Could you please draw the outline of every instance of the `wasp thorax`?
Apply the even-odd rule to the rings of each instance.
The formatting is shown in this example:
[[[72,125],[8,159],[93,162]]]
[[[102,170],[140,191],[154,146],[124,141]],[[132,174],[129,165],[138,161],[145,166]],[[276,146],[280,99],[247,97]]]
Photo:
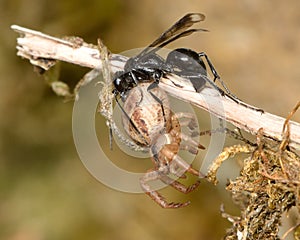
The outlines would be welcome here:
[[[170,106],[167,94],[163,91],[157,87],[150,90],[148,90],[150,83],[141,83],[136,87],[130,90],[126,99],[124,103],[124,110],[127,115],[123,114],[122,119],[125,130],[130,137],[138,144],[146,146],[150,146],[157,136],[163,133],[168,132],[171,126],[171,117]]]

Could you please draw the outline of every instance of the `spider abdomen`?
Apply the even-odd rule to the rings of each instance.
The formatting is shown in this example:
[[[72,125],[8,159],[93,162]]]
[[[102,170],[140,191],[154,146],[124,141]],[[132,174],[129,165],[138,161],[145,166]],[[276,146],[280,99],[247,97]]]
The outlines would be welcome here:
[[[123,113],[122,119],[125,130],[130,137],[137,143],[144,146],[151,146],[152,142],[157,138],[157,136],[165,132],[168,132],[171,126],[171,117],[170,106],[167,94],[159,88],[148,90],[150,83],[142,83],[130,90],[124,104],[124,111],[127,113],[128,117],[126,117]],[[162,105],[154,99],[151,93],[155,95],[162,103]],[[129,121],[128,116],[131,119]]]

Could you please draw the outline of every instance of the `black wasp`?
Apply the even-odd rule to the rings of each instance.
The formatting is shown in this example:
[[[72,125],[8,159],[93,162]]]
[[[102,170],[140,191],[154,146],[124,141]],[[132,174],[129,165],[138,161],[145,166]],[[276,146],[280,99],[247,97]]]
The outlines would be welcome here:
[[[156,52],[168,44],[178,39],[200,31],[206,32],[208,30],[202,29],[188,29],[194,24],[204,20],[205,16],[199,13],[188,13],[167,30],[157,39],[136,56],[129,59],[126,63],[123,71],[116,73],[113,83],[115,88],[114,93],[117,98],[118,94],[125,101],[128,92],[140,83],[148,82],[152,82],[148,90],[150,90],[158,85],[161,78],[162,77],[169,73],[174,73],[191,81],[196,91],[200,92],[206,82],[207,71],[206,70],[206,66],[202,58],[205,58],[213,74],[215,80],[220,78],[211,62],[206,54],[203,52],[198,53],[190,49],[182,48],[175,49],[168,54],[166,60],[159,56]]]
[[[113,92],[116,100],[124,114],[130,122],[134,129],[138,132],[140,132],[131,119],[118,102],[118,96],[125,102],[129,92],[139,84],[146,83],[150,83],[147,89],[149,93],[161,106],[164,115],[164,108],[163,103],[160,98],[150,91],[157,87],[161,78],[166,76],[171,73],[187,79],[191,82],[196,92],[200,92],[204,87],[208,80],[207,75],[206,65],[203,60],[205,59],[214,77],[214,81],[220,78],[217,72],[206,54],[203,52],[198,53],[190,49],[182,48],[175,49],[169,53],[165,59],[164,59],[156,53],[166,45],[178,39],[189,35],[195,32],[206,32],[206,29],[189,28],[194,24],[203,21],[206,17],[200,13],[188,13],[163,33],[163,34],[137,55],[128,59],[124,66],[124,70],[116,73],[113,80],[114,88]],[[217,89],[224,96],[224,91],[213,84],[213,87]]]

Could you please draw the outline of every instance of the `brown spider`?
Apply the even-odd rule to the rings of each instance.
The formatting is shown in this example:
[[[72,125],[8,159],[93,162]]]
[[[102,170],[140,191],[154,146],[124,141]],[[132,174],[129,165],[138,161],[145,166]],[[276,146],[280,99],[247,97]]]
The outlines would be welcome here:
[[[156,191],[152,190],[148,182],[156,180],[160,180],[164,183],[173,187],[177,190],[184,193],[188,193],[194,190],[200,184],[200,180],[188,187],[173,179],[169,176],[185,177],[184,173],[188,172],[199,177],[202,176],[198,171],[194,169],[178,155],[180,149],[186,150],[193,154],[197,154],[198,149],[204,149],[204,147],[196,142],[189,136],[182,133],[181,128],[185,125],[193,132],[197,126],[193,115],[189,113],[174,113],[170,110],[168,97],[165,92],[158,88],[151,89],[151,94],[148,89],[150,83],[141,83],[130,91],[123,106],[124,110],[127,114],[122,117],[124,128],[130,137],[139,145],[150,148],[151,158],[154,164],[154,169],[149,170],[139,181],[144,192],[148,195],[163,208],[177,208],[186,206],[191,202],[179,203],[169,203]],[[179,118],[186,118],[189,120],[180,125]],[[162,103],[157,102],[153,97],[154,94]]]

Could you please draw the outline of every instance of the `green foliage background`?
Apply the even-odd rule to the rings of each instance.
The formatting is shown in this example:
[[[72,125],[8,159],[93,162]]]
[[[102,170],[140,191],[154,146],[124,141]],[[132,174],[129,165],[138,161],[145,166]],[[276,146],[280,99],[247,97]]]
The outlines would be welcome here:
[[[187,1],[171,0],[157,1],[143,0],[139,1],[105,0],[82,1],[78,0],[51,1],[41,0],[0,0],[0,145],[0,239],[24,240],[49,239],[187,239],[220,239],[225,233],[225,229],[228,224],[219,214],[220,203],[225,203],[226,209],[235,215],[239,213],[222,189],[203,182],[198,191],[186,196],[171,190],[163,190],[168,199],[192,200],[191,206],[178,210],[164,210],[160,208],[145,195],[127,194],[110,189],[95,180],[84,167],[78,157],[73,143],[71,126],[72,114],[72,102],[65,103],[53,94],[41,78],[34,73],[30,64],[16,56],[16,34],[10,29],[10,25],[15,24],[34,29],[56,36],[73,35],[82,37],[88,42],[95,43],[100,36],[113,53],[145,46],[179,18],[188,12],[202,12],[208,17],[201,27],[209,29],[210,33],[202,33],[174,42],[170,47],[187,47],[200,51],[205,51],[211,58],[219,73],[234,93],[246,102],[278,115],[286,116],[299,99],[300,94],[300,3],[296,0],[286,2],[278,0],[245,0],[237,1],[195,0]],[[60,79],[74,85],[87,70],[65,64]],[[107,139],[107,130],[102,128],[103,134],[103,139]],[[223,171],[224,179],[230,173]],[[294,120],[300,120],[299,113]]]

